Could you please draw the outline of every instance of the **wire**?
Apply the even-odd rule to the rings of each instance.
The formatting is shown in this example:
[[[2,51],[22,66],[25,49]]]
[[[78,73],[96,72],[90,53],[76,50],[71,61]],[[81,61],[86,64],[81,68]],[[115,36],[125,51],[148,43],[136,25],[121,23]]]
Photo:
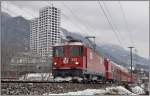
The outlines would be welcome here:
[[[108,20],[108,23],[110,26],[115,35],[117,40],[118,40],[119,44],[123,46],[122,44],[123,44],[119,38],[119,37],[114,28],[113,27],[113,26],[108,17],[105,11],[100,2],[99,0],[98,2],[98,6],[99,4],[100,8],[104,14],[104,17],[105,15],[107,22]]]
[[[128,25],[125,14],[124,10],[120,1],[119,2],[120,8],[123,15],[124,22],[127,29],[127,33],[129,36],[128,36],[131,42],[131,44],[135,46],[132,36],[133,35],[130,36],[129,31],[131,33],[129,29]]]
[[[36,17],[32,14],[28,12],[26,11],[28,10],[25,10],[22,8],[18,6],[18,9],[19,7],[22,11],[23,9],[23,13],[24,12],[35,18]],[[16,13],[15,12],[8,9],[9,8],[1,7],[11,13],[13,13],[15,15],[20,15]]]
[[[71,20],[69,20],[72,24],[73,25],[74,25],[84,32],[85,32],[78,24],[74,24]],[[65,18],[70,19],[68,16],[63,13],[62,14]]]
[[[79,17],[75,15],[73,11],[72,11],[70,7],[68,7],[63,1],[62,3],[69,11],[73,16],[73,17],[77,19],[78,22],[81,22],[80,18],[77,18]],[[87,30],[83,31],[86,32],[86,31]]]
[[[78,25],[80,24],[75,24],[71,21],[70,17],[66,15],[64,14],[66,13],[61,12],[64,17],[68,19],[70,19],[69,21],[73,24],[71,25],[73,25],[77,26],[81,31],[85,32],[87,31],[83,30],[81,26]],[[49,2],[46,3],[51,4]]]
[[[123,40],[126,46],[127,44],[125,42],[126,41],[124,37],[124,36],[121,35],[119,31],[118,31],[115,23],[113,23],[111,24],[115,26],[113,26],[116,31],[120,36],[120,37],[122,40],[122,42]],[[106,12],[107,12],[109,16],[111,21],[113,22],[112,15],[111,15],[109,10],[106,4],[104,3],[106,2],[103,2],[104,8],[105,6]]]
[[[125,26],[127,30],[128,31],[124,31],[128,33],[127,34],[131,42],[131,43],[135,48],[135,55],[134,56],[136,61],[134,62],[138,63],[138,61],[139,61],[137,56],[138,52],[138,49],[137,51],[135,43],[132,37],[132,34],[130,36],[129,32],[132,33],[131,30],[129,30],[129,28],[126,17],[123,7],[120,1],[119,2],[120,7],[123,17],[123,21],[124,19]]]
[[[67,18],[67,20],[69,20],[72,23],[72,25],[75,25],[77,28],[79,28],[81,32],[83,31],[83,32],[86,32],[87,31],[82,29],[82,27],[81,26],[79,26],[78,22],[76,25],[74,22],[72,22],[69,16],[65,15],[65,13],[61,12],[64,17]],[[49,2],[47,2],[49,4]],[[72,12],[72,11],[71,11]],[[69,19],[70,19],[70,20]],[[81,34],[82,34],[82,33]]]
[[[79,23],[80,21],[81,23],[81,24],[84,24],[85,28],[88,29],[90,28],[91,33],[92,32],[94,31],[92,30],[90,25],[88,24],[90,23],[86,23],[82,22],[84,23],[81,22],[82,21],[84,20],[82,20],[76,15],[74,13],[71,9],[71,8],[67,6],[63,1],[62,3],[70,12],[74,17],[75,18],[76,18]],[[103,40],[99,40],[103,43],[105,42]],[[89,32],[89,30],[87,31],[88,32]],[[88,33],[84,33],[87,34],[88,34]],[[86,31],[85,31],[85,32],[86,32]]]

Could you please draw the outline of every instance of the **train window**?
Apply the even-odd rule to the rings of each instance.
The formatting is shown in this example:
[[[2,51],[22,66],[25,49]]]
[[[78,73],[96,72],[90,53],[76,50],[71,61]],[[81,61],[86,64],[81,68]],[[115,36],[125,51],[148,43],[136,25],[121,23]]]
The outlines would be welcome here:
[[[69,51],[70,56],[81,56],[83,52],[83,47],[79,46],[80,47],[76,46],[70,46]]]
[[[62,47],[54,47],[53,56],[60,57],[64,56],[64,48]]]

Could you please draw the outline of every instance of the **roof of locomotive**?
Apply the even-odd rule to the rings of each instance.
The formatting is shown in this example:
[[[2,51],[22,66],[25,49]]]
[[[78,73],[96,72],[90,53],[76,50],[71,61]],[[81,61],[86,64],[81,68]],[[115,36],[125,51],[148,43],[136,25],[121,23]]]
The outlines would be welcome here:
[[[68,42],[70,43],[66,42],[68,43],[61,43],[53,45],[54,46],[58,46],[71,45],[81,45],[79,46],[84,45],[82,42]]]
[[[82,42],[68,42],[66,43],[61,43],[53,45],[54,47],[57,46],[55,47],[60,46],[71,45],[84,46],[90,49],[94,49],[88,46]],[[96,49],[95,51],[97,51]]]
[[[99,54],[98,50],[94,49],[91,47],[80,41],[76,41],[78,42],[70,42],[62,43],[58,43],[52,46],[55,47],[59,46],[58,47],[60,46],[70,45],[73,46],[71,45],[79,46],[83,46],[92,50],[97,54],[100,56],[103,56]]]
[[[119,65],[112,61],[110,61],[112,64],[119,68],[123,71],[128,73],[129,72],[128,69],[123,67],[124,66]]]

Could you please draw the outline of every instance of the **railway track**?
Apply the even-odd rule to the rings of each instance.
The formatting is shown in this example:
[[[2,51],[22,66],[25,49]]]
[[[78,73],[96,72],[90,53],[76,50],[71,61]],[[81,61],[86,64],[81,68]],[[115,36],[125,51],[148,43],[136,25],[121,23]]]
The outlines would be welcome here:
[[[61,82],[49,81],[27,81],[15,80],[1,80],[1,83],[63,83]]]
[[[69,83],[82,84],[104,84],[101,82],[77,82],[63,81],[58,81],[60,82],[56,81],[29,81],[15,80],[1,80],[1,83]]]
[[[71,83],[65,82],[58,82],[42,81],[43,82],[35,81],[21,81],[17,80],[11,81],[1,80],[1,91],[2,95],[43,95],[43,94],[51,92],[52,93],[60,93],[71,92],[83,90],[88,89],[95,89],[104,88],[110,86],[112,86],[112,84],[106,84],[98,83],[100,84],[88,83],[77,83],[69,82]]]

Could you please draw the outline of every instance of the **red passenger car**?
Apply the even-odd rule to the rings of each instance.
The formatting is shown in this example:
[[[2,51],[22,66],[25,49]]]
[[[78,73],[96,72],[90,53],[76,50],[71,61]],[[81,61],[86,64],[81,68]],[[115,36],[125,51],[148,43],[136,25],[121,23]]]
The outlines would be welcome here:
[[[105,59],[105,64],[106,72],[105,77],[107,81],[114,81],[121,82],[119,81],[124,82],[131,82],[131,76],[126,67],[125,69],[124,67],[117,64],[109,60]]]

